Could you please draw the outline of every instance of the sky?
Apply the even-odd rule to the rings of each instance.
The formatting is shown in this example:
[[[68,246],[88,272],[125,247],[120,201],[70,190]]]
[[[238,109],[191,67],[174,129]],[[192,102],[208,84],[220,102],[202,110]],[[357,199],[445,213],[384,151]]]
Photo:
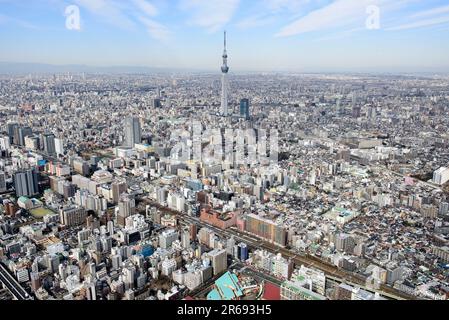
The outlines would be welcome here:
[[[0,62],[40,63],[61,65],[78,64],[93,66],[132,66],[208,70],[220,70],[224,29],[228,34],[228,52],[231,71],[377,71],[382,72],[449,71],[449,0],[22,0],[0,0]]]

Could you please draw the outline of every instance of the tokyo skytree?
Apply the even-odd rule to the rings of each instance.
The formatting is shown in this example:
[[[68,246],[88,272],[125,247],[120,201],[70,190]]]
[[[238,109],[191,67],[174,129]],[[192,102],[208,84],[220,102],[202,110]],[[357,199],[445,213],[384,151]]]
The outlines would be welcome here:
[[[224,45],[223,60],[223,64],[221,68],[222,74],[222,86],[221,107],[221,111],[223,116],[227,117],[228,115],[228,76],[229,68],[227,64],[227,59],[228,57],[226,47],[226,30],[224,33]]]

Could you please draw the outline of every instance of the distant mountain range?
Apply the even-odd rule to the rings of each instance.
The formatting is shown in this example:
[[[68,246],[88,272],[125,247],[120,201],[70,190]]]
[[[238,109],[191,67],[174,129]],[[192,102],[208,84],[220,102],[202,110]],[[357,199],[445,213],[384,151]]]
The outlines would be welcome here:
[[[186,69],[164,68],[133,66],[111,66],[105,67],[82,65],[58,65],[35,63],[18,63],[0,62],[0,74],[53,74],[68,73],[111,74],[139,74],[160,73],[183,72],[197,72],[202,70]]]
[[[39,63],[26,63],[0,62],[0,74],[15,75],[42,74],[82,73],[91,74],[151,74],[174,73],[219,73],[219,69],[214,70],[202,69],[163,68],[139,66],[106,66],[102,67],[98,66],[78,65],[58,65]],[[302,70],[255,71],[234,70],[234,73],[250,74],[267,73],[312,73],[325,74],[329,73],[344,74],[356,74],[360,73],[367,74],[389,74],[393,75],[406,74],[410,75],[414,74],[419,75],[449,75],[449,67],[445,68],[436,68],[423,67],[419,68],[413,67],[408,68],[404,67],[390,68],[375,68],[369,67],[360,69],[360,68],[343,69],[338,67],[332,68],[314,68],[310,67]]]

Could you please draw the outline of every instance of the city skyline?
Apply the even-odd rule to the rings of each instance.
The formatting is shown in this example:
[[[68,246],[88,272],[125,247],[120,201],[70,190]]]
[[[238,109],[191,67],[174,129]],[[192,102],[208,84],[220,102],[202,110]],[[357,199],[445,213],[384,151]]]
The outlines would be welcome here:
[[[272,36],[250,36],[247,31],[233,29],[231,17],[211,23],[216,18],[201,6],[202,0],[180,1],[205,18],[195,34],[192,22],[185,26],[186,39],[170,51],[170,38],[161,37],[161,23],[155,20],[160,9],[146,0],[131,1],[153,19],[143,18],[156,40],[154,52],[141,51],[150,59],[165,51],[168,67],[106,67],[119,49],[125,61],[132,61],[138,35],[127,44],[115,30],[103,36],[88,32],[91,21],[84,19],[84,8],[111,17],[131,34],[125,24],[130,2],[83,0],[65,7],[65,28],[79,39],[71,45],[85,44],[85,36],[98,40],[80,56],[66,42],[52,43],[59,36],[46,29],[48,42],[33,38],[39,45],[26,50],[31,57],[47,52],[62,59],[61,51],[78,63],[96,60],[107,41],[116,41],[100,67],[0,63],[0,302],[13,300],[60,301],[196,301],[201,307],[163,307],[163,313],[176,309],[177,316],[219,314],[219,310],[206,306],[213,301],[239,302],[232,311],[222,311],[222,315],[274,315],[278,307],[270,301],[295,300],[332,301],[449,300],[449,94],[449,75],[414,74],[385,50],[394,68],[383,74],[374,62],[352,61],[358,73],[294,72],[294,67],[282,72],[242,72],[243,68],[274,68],[275,55],[259,49],[265,46],[282,53],[274,40],[305,42],[302,35],[316,36],[319,29],[338,25],[364,10],[370,16],[364,23],[368,32],[381,32],[381,12],[396,10],[411,1],[377,1],[382,10],[371,1],[337,0],[287,21]],[[415,22],[401,22],[387,28],[392,32],[414,31],[417,26],[443,25],[449,5],[414,13]],[[326,69],[326,49],[338,60],[360,52],[341,43],[307,51]],[[183,68],[170,52],[181,54],[188,67],[206,70],[212,61],[210,72],[159,72]],[[418,43],[429,59],[445,47]],[[271,0],[263,3],[283,8],[308,1]],[[305,62],[299,55],[293,59],[280,59],[280,63]],[[397,52],[404,59],[418,53],[410,49],[408,54]],[[25,28],[33,26],[25,20],[14,20]],[[387,49],[374,42],[375,54]],[[15,42],[27,47],[30,43],[18,37]],[[361,73],[361,68],[374,68],[375,73]],[[245,308],[245,304],[258,302],[256,309]],[[4,74],[8,70],[21,70],[20,74]],[[408,74],[392,73],[403,67]],[[221,2],[223,9],[235,0]],[[53,0],[55,8],[66,3]],[[288,55],[300,49],[292,45]],[[408,42],[397,42],[406,49]]]
[[[232,72],[257,71],[349,72],[449,72],[448,44],[440,41],[449,35],[449,7],[445,1],[396,0],[392,1],[376,0],[336,0],[332,1],[286,0],[241,1],[237,0],[219,1],[182,0],[178,1],[138,0],[120,2],[103,0],[88,1],[80,0],[33,0],[24,4],[6,0],[0,0],[0,38],[5,45],[0,55],[0,61],[6,63],[34,63],[56,65],[81,65],[105,67],[115,67],[122,66],[217,71],[221,44],[220,34],[226,29],[229,35],[228,49],[233,52]],[[73,9],[75,5],[79,12],[79,25],[73,24]]]

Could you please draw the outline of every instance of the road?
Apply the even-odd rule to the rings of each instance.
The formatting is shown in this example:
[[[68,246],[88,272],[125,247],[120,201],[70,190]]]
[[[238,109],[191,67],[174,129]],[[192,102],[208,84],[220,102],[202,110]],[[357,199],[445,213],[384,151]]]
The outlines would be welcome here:
[[[14,297],[17,300],[32,300],[32,298],[26,291],[18,282],[8,271],[5,266],[1,263],[0,264],[0,280],[4,285],[10,292]]]
[[[244,275],[248,275],[254,278],[260,282],[264,281],[268,281],[280,287],[283,282],[283,280],[279,279],[272,275],[257,269],[253,267],[247,266],[242,267],[243,271],[241,271]]]
[[[302,265],[323,271],[328,277],[341,283],[346,283],[350,285],[355,285],[371,292],[376,292],[385,297],[398,300],[415,300],[418,298],[410,295],[386,285],[381,285],[378,290],[366,287],[365,277],[339,268],[314,256],[307,254],[303,254],[278,246],[237,229],[235,227],[223,230],[211,225],[205,223],[199,220],[199,218],[189,216],[177,211],[161,205],[148,199],[141,199],[144,203],[157,208],[162,211],[177,216],[181,224],[190,224],[194,223],[202,227],[206,227],[214,231],[216,234],[227,237],[234,236],[235,239],[246,243],[250,249],[264,249],[275,254],[279,253],[286,258],[291,258],[295,265]]]

